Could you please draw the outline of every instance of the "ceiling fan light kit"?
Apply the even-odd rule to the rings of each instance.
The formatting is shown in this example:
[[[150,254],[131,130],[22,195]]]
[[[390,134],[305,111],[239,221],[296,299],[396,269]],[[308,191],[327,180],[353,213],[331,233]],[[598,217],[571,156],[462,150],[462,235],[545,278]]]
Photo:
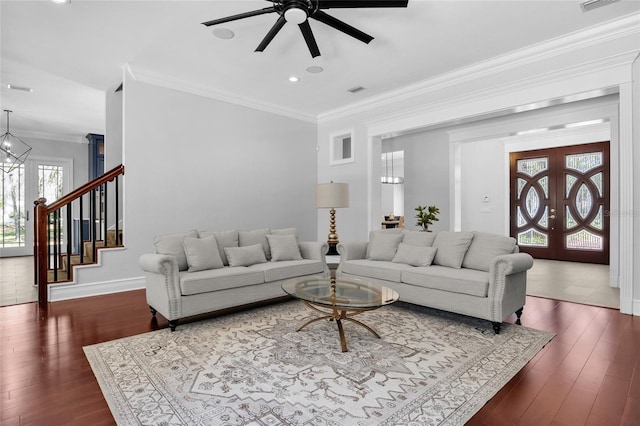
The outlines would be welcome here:
[[[255,50],[260,52],[264,51],[269,44],[286,23],[298,24],[312,57],[320,56],[320,52],[309,23],[309,18],[314,19],[363,42],[367,44],[371,41],[373,37],[326,13],[321,9],[342,8],[372,8],[407,7],[408,0],[265,0],[270,2],[273,6],[204,22],[205,27],[269,13],[276,13],[280,16]]]

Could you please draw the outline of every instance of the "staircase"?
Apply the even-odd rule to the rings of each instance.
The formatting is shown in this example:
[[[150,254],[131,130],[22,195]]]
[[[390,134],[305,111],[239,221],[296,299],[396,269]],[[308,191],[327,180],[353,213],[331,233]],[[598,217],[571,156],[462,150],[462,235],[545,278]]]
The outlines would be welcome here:
[[[120,212],[121,199],[120,188],[121,177],[124,173],[124,166],[120,165],[49,205],[43,197],[34,202],[34,269],[35,283],[38,287],[40,306],[46,308],[49,284],[73,281],[74,266],[89,265],[97,263],[98,251],[105,248],[123,247],[123,235],[121,227]]]

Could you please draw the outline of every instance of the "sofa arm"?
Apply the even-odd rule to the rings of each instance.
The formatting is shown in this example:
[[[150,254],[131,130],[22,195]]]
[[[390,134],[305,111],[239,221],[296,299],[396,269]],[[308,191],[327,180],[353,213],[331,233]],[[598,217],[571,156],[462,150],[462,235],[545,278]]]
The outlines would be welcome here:
[[[341,262],[343,261],[355,259],[365,259],[368,242],[352,242],[339,242],[336,248],[338,252],[341,256]]]
[[[157,254],[143,254],[139,259],[139,264],[145,273],[145,280],[147,303],[159,312],[169,320],[176,320],[182,317],[180,298],[181,298],[180,280],[179,269],[177,260],[174,256]]]
[[[319,241],[307,241],[303,242],[299,242],[300,253],[304,259],[315,260],[324,260],[327,252],[329,248],[327,242]]]
[[[526,253],[511,253],[511,254],[496,256],[492,261],[490,267],[490,276],[494,278],[497,274],[504,275],[509,275],[521,272],[526,271],[533,266],[533,260],[532,256]]]
[[[533,266],[533,259],[529,254],[523,253],[513,253],[511,254],[497,256],[492,260],[490,268],[488,296],[490,300],[488,316],[490,320],[496,322],[502,322],[505,317],[523,308],[526,300],[526,280],[527,270]]]
[[[174,256],[158,254],[143,254],[139,260],[139,264],[143,271],[162,275],[171,274],[172,270],[178,271],[178,266],[176,258]]]

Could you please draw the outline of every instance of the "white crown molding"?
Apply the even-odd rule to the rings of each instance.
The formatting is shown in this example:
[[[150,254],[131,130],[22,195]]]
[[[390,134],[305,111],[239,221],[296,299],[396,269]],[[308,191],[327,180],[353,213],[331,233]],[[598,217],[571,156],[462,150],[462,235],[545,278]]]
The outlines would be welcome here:
[[[188,93],[208,98],[239,105],[258,110],[272,113],[308,122],[317,123],[317,119],[315,115],[302,113],[273,104],[246,97],[231,93],[195,85],[185,81],[139,68],[129,64],[125,67],[133,79],[137,81]]]
[[[88,142],[84,135],[70,134],[65,134],[48,132],[36,131],[30,130],[12,129],[12,133],[18,134],[18,137],[28,143],[27,139],[33,139],[45,141],[53,141],[67,143],[87,144]]]
[[[538,74],[531,77],[509,82],[499,85],[482,88],[476,91],[464,93],[463,95],[451,97],[440,101],[399,110],[391,114],[387,114],[383,117],[364,122],[368,126],[373,126],[377,128],[384,128],[386,124],[395,122],[407,117],[422,115],[435,111],[440,111],[446,108],[458,107],[462,105],[468,105],[488,99],[492,99],[518,91],[528,87],[534,87],[544,84],[560,83],[568,79],[573,81],[583,76],[589,77],[598,73],[607,72],[619,67],[630,65],[638,55],[638,51],[633,51],[608,57],[604,57],[592,62],[569,66],[563,69],[558,69],[542,74]]]
[[[445,74],[388,92],[318,115],[318,122],[322,123],[385,106],[392,103],[421,96],[516,68],[525,67],[532,64],[635,34],[640,34],[640,13],[636,13],[615,20],[543,42]],[[624,61],[633,61],[637,55],[637,50],[625,56]],[[608,60],[613,61],[608,65],[616,64],[615,58],[606,58],[597,62],[602,67]],[[548,75],[537,75],[535,79],[548,81]],[[567,68],[566,73],[575,72],[575,68],[581,68],[582,66]],[[523,81],[510,84],[520,86]]]

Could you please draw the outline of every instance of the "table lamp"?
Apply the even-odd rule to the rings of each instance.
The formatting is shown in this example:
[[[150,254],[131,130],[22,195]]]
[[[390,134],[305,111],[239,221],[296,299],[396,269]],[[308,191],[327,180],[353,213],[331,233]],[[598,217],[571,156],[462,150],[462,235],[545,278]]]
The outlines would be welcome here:
[[[336,246],[339,242],[335,224],[335,208],[342,208],[349,207],[349,187],[347,183],[335,183],[332,181],[329,183],[318,184],[316,190],[316,204],[317,208],[330,208],[330,231],[328,235],[328,240],[329,250],[327,255],[338,255],[336,248]]]

